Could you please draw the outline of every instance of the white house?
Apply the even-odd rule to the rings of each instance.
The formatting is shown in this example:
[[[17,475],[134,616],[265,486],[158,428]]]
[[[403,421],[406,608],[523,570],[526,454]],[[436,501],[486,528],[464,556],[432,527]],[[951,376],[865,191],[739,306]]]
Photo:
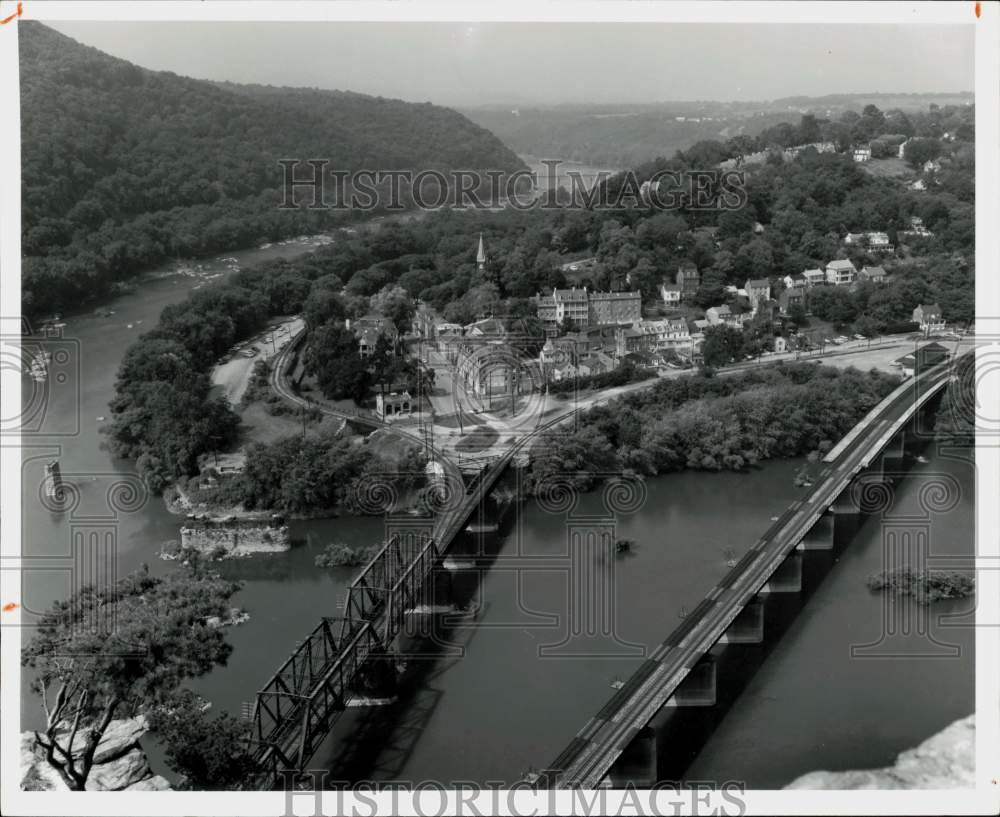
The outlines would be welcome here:
[[[665,305],[669,307],[678,305],[681,301],[682,297],[682,286],[678,284],[663,282],[660,287],[660,291],[661,297]]]
[[[838,259],[829,262],[826,267],[826,282],[835,285],[847,285],[853,283],[858,272],[850,260],[844,259]]]
[[[814,286],[824,282],[826,280],[826,276],[822,270],[818,269],[807,269],[801,274],[807,286]]]
[[[853,149],[853,160],[860,163],[867,162],[871,159],[872,155],[871,146],[858,146]]]
[[[884,232],[869,232],[867,235],[868,246],[872,251],[887,252],[891,252],[894,248],[890,241],[888,234]]]
[[[912,317],[913,321],[917,323],[922,331],[927,333],[939,331],[945,329],[945,323],[940,306],[935,303],[930,304],[920,304],[913,311]]]

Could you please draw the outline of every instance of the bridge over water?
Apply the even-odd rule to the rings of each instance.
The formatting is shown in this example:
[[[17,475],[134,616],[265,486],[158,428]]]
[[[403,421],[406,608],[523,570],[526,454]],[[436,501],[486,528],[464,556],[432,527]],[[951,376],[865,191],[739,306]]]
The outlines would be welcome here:
[[[656,649],[539,777],[535,783],[539,788],[579,787],[589,789],[626,779],[656,781],[656,743],[647,726],[667,708],[708,707],[716,704],[717,666],[712,650],[719,643],[757,644],[763,640],[763,608],[768,595],[801,592],[802,551],[832,549],[838,520],[865,503],[865,495],[903,456],[905,428],[918,411],[948,383],[952,370],[947,366],[938,366],[901,385],[865,417],[824,460],[826,465],[807,494],[790,506],[707,596]]]
[[[901,429],[947,383],[952,369],[940,366],[902,384],[865,417],[824,459],[825,467],[807,495],[787,510],[727,575],[648,658],[537,780],[537,786],[594,788],[612,779],[624,753],[635,754],[636,745],[649,746],[647,725],[665,708],[714,706],[717,679],[712,650],[717,643],[758,643],[762,638],[764,598],[801,590],[801,550],[831,549],[839,510],[863,469],[876,481],[884,473],[886,462],[902,456]],[[446,471],[445,494],[430,534],[403,531],[393,534],[350,586],[343,619],[323,618],[259,692],[253,714],[252,752],[259,766],[258,787],[273,787],[306,770],[310,759],[370,670],[390,657],[408,612],[426,602],[432,572],[513,459],[537,434],[574,417],[572,410],[538,426],[485,468],[467,486],[454,462],[434,451]],[[271,384],[280,395],[300,405],[314,405],[288,388],[289,347],[275,365]],[[425,443],[416,435],[394,427],[396,432]],[[381,426],[377,419],[348,417]]]

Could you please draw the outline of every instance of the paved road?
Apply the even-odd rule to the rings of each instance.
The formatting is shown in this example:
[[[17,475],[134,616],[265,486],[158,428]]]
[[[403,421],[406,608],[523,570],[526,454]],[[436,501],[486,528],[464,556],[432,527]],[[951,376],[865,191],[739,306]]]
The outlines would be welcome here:
[[[901,390],[835,462],[827,466],[810,492],[792,505],[686,619],[652,654],[597,715],[589,721],[540,781],[550,787],[596,788],[636,733],[649,722],[679,686],[688,673],[714,645],[743,608],[763,587],[768,579],[853,478],[894,436],[893,425],[913,412],[913,380],[908,389]],[[944,371],[927,373],[919,379],[923,391],[944,386],[951,371],[946,366]]]

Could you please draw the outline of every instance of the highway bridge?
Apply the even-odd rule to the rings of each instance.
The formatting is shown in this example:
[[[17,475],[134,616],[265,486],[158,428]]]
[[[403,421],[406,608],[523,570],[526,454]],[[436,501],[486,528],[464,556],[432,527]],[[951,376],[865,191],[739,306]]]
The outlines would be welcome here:
[[[709,653],[716,644],[760,640],[760,603],[770,592],[797,592],[793,561],[797,550],[832,548],[838,502],[843,502],[857,476],[868,468],[875,480],[882,474],[886,456],[903,454],[891,450],[903,429],[921,407],[946,385],[952,370],[947,366],[937,366],[902,384],[865,417],[826,458],[825,466],[807,494],[790,506],[707,596],[649,656],[608,702],[584,727],[534,783],[538,788],[597,788],[605,783],[616,762],[664,707],[710,706],[715,703],[715,665]]]

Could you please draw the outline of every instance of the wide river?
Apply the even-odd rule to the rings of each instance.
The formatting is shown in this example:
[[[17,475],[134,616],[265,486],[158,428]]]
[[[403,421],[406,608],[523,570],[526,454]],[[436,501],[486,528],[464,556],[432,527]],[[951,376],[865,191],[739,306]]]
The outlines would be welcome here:
[[[335,779],[517,781],[529,767],[545,767],[613,693],[613,682],[625,678],[699,600],[800,492],[792,482],[800,461],[780,461],[744,474],[683,473],[650,480],[640,507],[609,511],[600,492],[585,495],[569,511],[527,502],[510,514],[500,533],[486,540],[494,564],[463,573],[475,615],[456,625],[443,643],[410,664],[412,681],[393,705],[348,712],[314,760]],[[928,449],[883,520],[869,519],[695,759],[687,775],[700,780],[742,780],[752,787],[779,787],[807,770],[877,767],[973,709],[973,627],[953,614],[971,608],[971,601],[942,603],[930,608],[931,633],[852,657],[851,645],[877,643],[889,614],[918,612],[909,601],[886,602],[866,589],[865,578],[882,567],[884,533],[895,514],[907,521],[924,513],[932,556],[970,556],[973,551],[973,468]],[[175,569],[155,556],[162,542],[178,538],[179,518],[168,513],[159,499],[109,501],[109,487],[134,470],[131,463],[113,459],[101,444],[118,365],[129,343],[156,323],[161,308],[184,298],[202,279],[166,274],[143,282],[138,291],[106,305],[114,315],[71,317],[62,332],[77,356],[46,384],[47,401],[30,378],[23,378],[24,404],[44,407],[41,432],[24,435],[23,483],[24,612],[27,622],[82,580],[72,557],[74,538],[93,530],[113,533],[119,577],[147,562],[155,573]],[[384,537],[380,518],[345,518],[293,522],[295,545],[289,552],[221,563],[220,570],[246,583],[233,602],[250,612],[250,621],[227,631],[234,650],[227,665],[190,684],[217,707],[239,715],[295,645],[324,616],[338,616],[352,569],[318,570],[312,559],[331,540],[373,545]],[[566,558],[568,532],[597,518],[615,524],[615,536],[635,540],[634,552],[585,565],[597,611],[573,603],[581,566]],[[56,513],[44,505],[40,493],[44,462],[54,457],[80,494],[74,508]],[[947,513],[924,512],[919,497],[924,476],[945,473],[961,488],[961,500]],[[243,266],[308,250],[305,244],[231,253]],[[25,696],[24,727],[36,726],[42,713],[35,698]],[[568,638],[588,612],[598,627],[596,636]],[[226,272],[224,262],[211,262],[206,273]]]

